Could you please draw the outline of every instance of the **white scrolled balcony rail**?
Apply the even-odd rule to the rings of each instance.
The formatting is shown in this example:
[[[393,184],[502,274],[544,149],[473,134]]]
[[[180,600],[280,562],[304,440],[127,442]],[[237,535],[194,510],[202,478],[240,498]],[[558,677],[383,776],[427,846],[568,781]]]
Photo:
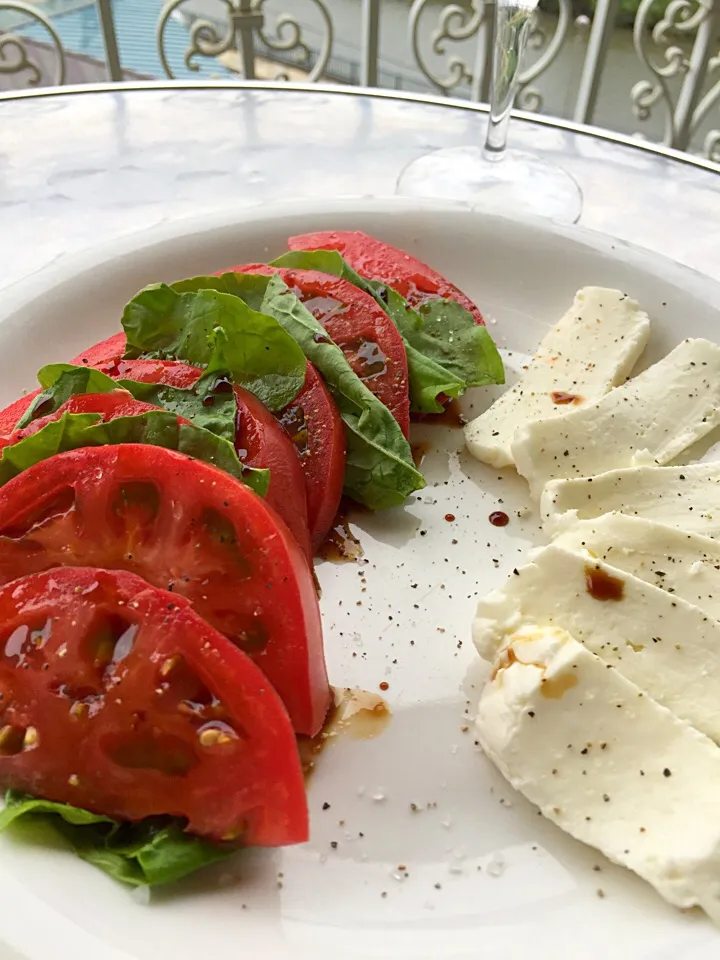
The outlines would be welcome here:
[[[493,0],[413,0],[408,10],[402,69],[383,50],[383,30],[387,28],[388,6],[377,0],[285,0],[285,13],[270,15],[274,0],[206,0],[167,0],[157,16],[156,39],[160,70],[169,78],[199,71],[201,63],[217,64],[248,79],[331,81],[390,87],[411,83],[411,88],[485,101],[489,100],[494,22]],[[656,0],[640,0],[632,31],[635,77],[627,84],[626,123],[634,117],[639,135],[647,123],[663,126],[652,133],[666,145],[685,150],[692,146],[714,160],[720,159],[720,0],[670,0],[658,19]],[[532,57],[521,73],[517,105],[525,110],[547,111],[546,75],[561,68],[572,73],[563,107],[549,107],[577,122],[593,122],[602,102],[601,84],[617,37],[619,0],[596,0],[593,18],[575,16],[574,0],[555,0],[554,14],[535,15],[529,45]],[[52,16],[46,0],[0,0],[0,78],[16,75],[27,86],[65,83],[71,50],[64,49],[54,12],[65,0],[51,0]],[[86,0],[97,8],[105,53],[105,70],[110,81],[123,79],[113,0]],[[186,27],[187,41],[183,55],[169,52],[168,29],[179,22]],[[357,28],[338,33],[341,3],[357,12]],[[36,52],[43,49],[42,69]]]

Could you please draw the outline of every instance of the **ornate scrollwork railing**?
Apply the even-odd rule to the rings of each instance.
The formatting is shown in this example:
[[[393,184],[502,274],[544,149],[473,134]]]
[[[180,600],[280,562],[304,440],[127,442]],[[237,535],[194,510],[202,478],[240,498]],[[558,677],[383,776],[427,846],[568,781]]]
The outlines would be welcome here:
[[[720,101],[720,79],[705,92],[703,87],[720,65],[720,55],[712,56],[711,44],[716,41],[720,44],[720,0],[670,0],[661,19],[650,30],[648,22],[654,0],[642,0],[634,23],[633,42],[638,58],[654,79],[640,81],[631,88],[630,96],[635,114],[640,121],[649,119],[655,107],[661,104],[664,111],[664,143],[685,149],[695,131]],[[712,131],[706,139],[705,148],[708,155],[717,151],[720,131]],[[693,46],[688,50],[689,40]]]
[[[188,28],[189,42],[184,55],[184,64],[188,70],[199,71],[199,58],[214,59],[231,52],[237,55],[241,72],[248,79],[255,79],[258,72],[258,62],[265,52],[307,75],[308,81],[315,81],[323,76],[331,55],[334,31],[327,0],[307,0],[319,14],[322,24],[322,37],[319,51],[313,51],[304,39],[302,24],[293,14],[279,14],[271,31],[268,27],[265,9],[266,0],[221,0],[224,16],[218,20],[205,17],[192,18],[185,8],[188,0],[169,0],[162,9],[157,26],[157,45],[161,63],[168,77],[174,78],[175,74],[167,56],[166,33],[171,18],[181,18]],[[288,79],[287,69],[282,69],[271,78],[278,80]]]
[[[409,10],[409,42],[392,65],[380,57],[380,33],[386,26],[383,0],[343,0],[358,12],[358,39],[344,37],[348,49],[357,48],[342,60],[334,53],[338,0],[284,0],[290,12],[269,13],[275,0],[218,0],[212,13],[199,12],[193,0],[166,0],[157,23],[157,44],[161,71],[171,78],[211,66],[252,79],[321,79],[383,85],[422,90],[424,83],[443,94],[489,100],[494,34],[494,0],[413,0]],[[641,123],[653,120],[665,144],[687,150],[691,143],[711,158],[720,159],[720,128],[710,120],[720,114],[720,0],[669,0],[659,20],[656,0],[640,0],[632,31],[634,51],[646,76],[628,84],[631,109]],[[593,18],[575,16],[577,0],[555,0],[555,13],[534,13],[529,41],[529,62],[520,73],[517,105],[527,110],[569,112],[577,122],[593,122],[609,50],[616,41],[618,0],[596,0]],[[71,51],[65,50],[43,0],[0,0],[0,75],[18,75],[26,86],[65,82]],[[96,7],[104,43],[107,75],[114,81],[124,77],[117,44],[116,21],[121,8],[118,0],[87,0]],[[544,74],[560,62],[568,72],[577,69],[579,53],[584,57],[581,77],[567,85],[576,89],[573,107],[567,97],[561,98]],[[49,5],[57,12],[64,0]],[[77,4],[68,0],[68,10]]]
[[[37,8],[19,0],[0,0],[0,14],[17,14],[21,23],[32,22],[39,24],[44,28],[55,54],[55,68],[51,77],[43,76],[43,69],[33,57],[33,51],[26,38],[16,31],[16,28],[4,31],[0,26],[0,75],[19,74],[27,75],[26,82],[28,86],[37,86],[43,81],[57,85],[65,82],[66,70],[65,51],[59,36],[49,19]]]
[[[417,65],[427,79],[444,94],[457,93],[462,86],[469,86],[474,99],[488,99],[491,69],[494,9],[492,0],[472,0],[469,7],[450,3],[438,11],[437,25],[430,35],[430,51],[438,58],[444,58],[448,53],[447,44],[477,39],[473,66],[462,56],[448,55],[445,75],[438,75],[428,62],[422,43],[426,12],[431,9],[438,10],[431,0],[413,0],[409,21],[410,43]],[[559,12],[555,29],[549,37],[535,14],[532,21],[528,46],[533,49],[542,51],[532,64],[521,72],[519,79],[518,105],[527,110],[542,110],[543,98],[541,92],[531,85],[557,59],[569,35],[572,22],[572,0],[558,0]]]

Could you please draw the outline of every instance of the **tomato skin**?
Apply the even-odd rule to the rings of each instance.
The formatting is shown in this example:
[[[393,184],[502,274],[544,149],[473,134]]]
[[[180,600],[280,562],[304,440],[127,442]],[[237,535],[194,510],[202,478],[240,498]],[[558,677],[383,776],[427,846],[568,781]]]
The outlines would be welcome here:
[[[294,446],[268,409],[250,391],[234,386],[238,411],[235,444],[239,459],[251,467],[270,469],[270,483],[265,499],[278,513],[292,531],[305,553],[308,563],[312,563],[312,548],[308,526],[307,501],[302,468]],[[191,388],[203,374],[201,369],[180,362],[141,359],[125,361],[120,354],[97,360],[95,367],[115,379],[127,379],[148,383],[161,383],[183,389]],[[97,349],[93,347],[85,355],[90,356]]]
[[[457,287],[428,265],[400,249],[392,246],[359,231],[324,231],[290,237],[288,244],[291,251],[328,249],[338,251],[354,270],[366,278],[380,281],[395,289],[414,307],[429,299],[444,298],[455,300],[471,313],[478,324],[484,325],[484,320],[477,306]]]
[[[130,573],[89,568],[58,569],[17,580],[0,589],[0,729],[0,784],[131,822],[162,814],[187,818],[189,831],[213,840],[236,839],[239,831],[246,844],[269,846],[306,841],[308,834],[307,811],[303,779],[293,732],[283,706],[259,669],[239,650],[205,623],[182,597],[154,588]]]
[[[162,410],[155,405],[135,400],[129,392],[119,389],[111,392],[95,394],[81,394],[73,396],[54,412],[30,422],[26,427],[14,431],[6,438],[0,438],[0,448],[14,444],[39,431],[49,423],[58,420],[66,413],[74,414],[95,413],[101,414],[101,422],[106,422],[117,417],[136,416],[152,411]],[[187,424],[191,422],[178,415],[178,422]]]
[[[323,380],[313,366],[308,361],[304,386],[298,395],[279,416],[279,421],[291,437],[298,437],[297,445],[304,474],[307,495],[308,521],[313,551],[317,551],[326,539],[338,511],[344,482],[346,440],[344,426],[338,410]]]
[[[0,411],[0,437],[8,437],[15,429],[18,423],[34,399],[40,394],[41,390],[37,389],[25,395]]]
[[[110,357],[120,357],[125,353],[126,347],[126,337],[124,332],[120,332],[87,348],[70,361],[73,365],[95,367]]]
[[[69,362],[75,365],[97,366],[108,357],[115,356],[122,356],[125,350],[126,340],[124,333],[119,333],[89,348]],[[18,423],[32,402],[40,393],[42,389],[38,388],[25,395],[0,411],[0,437],[7,437],[14,431]]]
[[[343,279],[316,271],[278,268],[262,264],[249,264],[231,268],[231,272],[279,275],[323,326],[332,340],[341,348],[354,372],[365,384],[390,410],[407,438],[409,434],[409,417],[410,411],[408,366],[403,340],[393,321],[371,296]]]
[[[296,731],[313,736],[322,727],[330,702],[319,609],[312,573],[294,537],[267,502],[220,469],[171,450],[144,444],[124,444],[78,449],[56,455],[29,468],[0,488],[0,584],[57,566],[97,567],[128,570],[154,585],[187,598],[201,617],[240,647],[256,662],[285,704]]]

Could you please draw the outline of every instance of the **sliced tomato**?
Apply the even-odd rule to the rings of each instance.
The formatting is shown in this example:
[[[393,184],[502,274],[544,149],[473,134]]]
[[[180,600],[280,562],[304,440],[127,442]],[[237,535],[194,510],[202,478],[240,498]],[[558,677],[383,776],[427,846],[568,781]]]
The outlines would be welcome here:
[[[330,698],[323,651],[320,617],[312,573],[297,543],[275,511],[247,487],[215,467],[170,450],[149,445],[125,444],[72,450],[52,457],[24,471],[0,489],[0,583],[57,566],[89,566],[126,570],[190,600],[197,613],[256,661],[283,700],[297,732],[313,735],[323,724]]]
[[[249,845],[273,846],[307,840],[308,826],[304,785],[293,730],[280,700],[252,661],[203,620],[183,598],[148,585],[141,578],[125,572],[83,568],[53,570],[14,581],[0,590],[0,781],[1,785],[131,822],[159,814],[187,818],[189,831],[213,840],[243,841]]]
[[[18,423],[34,399],[38,396],[41,390],[37,389],[15,401],[0,412],[0,437],[7,437],[14,431]]]
[[[251,264],[231,268],[232,272],[244,273],[279,274],[296,295],[323,326],[332,340],[340,347],[354,372],[379,399],[390,409],[406,437],[409,435],[409,384],[407,359],[403,340],[393,321],[371,296],[343,279],[316,271],[282,269],[262,264]]]
[[[91,346],[78,355],[70,362],[75,365],[86,365],[90,367],[96,367],[103,361],[110,357],[118,357],[124,354],[126,347],[126,337],[123,331],[110,337]]]
[[[294,236],[289,239],[289,249],[293,251],[327,249],[337,250],[354,270],[366,278],[381,281],[399,292],[411,306],[417,306],[430,299],[445,298],[456,301],[471,313],[478,324],[485,324],[478,308],[466,294],[431,267],[402,250],[359,231],[327,231]]]
[[[111,392],[95,394],[80,394],[72,397],[56,411],[31,421],[26,427],[14,431],[6,438],[0,438],[0,448],[14,444],[39,431],[49,423],[58,420],[66,413],[76,414],[99,413],[103,422],[120,417],[131,416],[138,416],[144,413],[161,409],[154,405],[135,400],[129,392],[119,389]],[[178,415],[178,420],[182,423],[190,423],[184,418]]]
[[[235,444],[239,459],[250,467],[267,468],[270,472],[270,483],[265,499],[279,514],[293,533],[304,551],[309,563],[313,557],[308,524],[308,509],[303,470],[295,448],[270,411],[250,392],[235,386],[237,413]],[[199,368],[173,361],[143,360],[125,360],[121,357],[125,343],[124,334],[103,343],[115,340],[116,354],[100,357],[102,343],[91,348],[83,354],[94,362],[90,364],[115,379],[128,379],[148,383],[161,383],[183,389],[192,387],[203,373]]]
[[[324,382],[313,366],[308,362],[304,386],[295,399],[279,414],[279,421],[291,438],[298,451],[304,473],[307,498],[308,520],[313,551],[317,550],[326,539],[338,510],[344,482],[345,456],[345,431],[338,410]]]

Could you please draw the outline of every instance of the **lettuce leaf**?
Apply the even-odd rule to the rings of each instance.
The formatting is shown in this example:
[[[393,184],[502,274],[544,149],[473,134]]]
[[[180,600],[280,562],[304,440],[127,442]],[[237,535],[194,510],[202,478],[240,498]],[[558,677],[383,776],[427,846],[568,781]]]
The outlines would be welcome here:
[[[293,400],[304,384],[306,369],[305,357],[298,345],[276,320],[252,309],[244,302],[209,283],[202,288],[196,287],[191,292],[182,292],[179,287],[156,284],[144,288],[125,307],[122,323],[127,339],[126,358],[149,357],[184,360],[197,366],[226,370],[234,382],[253,393],[272,411],[280,410]]]
[[[403,338],[408,359],[411,407],[416,412],[441,412],[443,408],[437,396],[459,397],[470,387],[504,383],[504,371],[501,358],[486,328],[478,325],[470,313],[455,301],[444,299],[429,300],[414,310],[396,290],[380,282],[363,278],[344,259],[337,250],[290,251],[271,262],[272,266],[321,271],[347,280],[370,295],[392,319]]]
[[[345,491],[350,497],[374,510],[401,505],[410,493],[423,487],[426,483],[414,465],[409,444],[391,413],[368,389],[352,370],[340,348],[330,340],[322,326],[291,291],[279,276],[244,275],[231,273],[216,277],[199,277],[185,280],[173,285],[180,292],[212,288],[242,298],[251,308],[273,316],[297,342],[306,356],[321,373],[336,403],[347,429]]]
[[[183,389],[158,383],[144,383],[126,379],[114,379],[95,369],[68,364],[56,363],[41,368],[37,375],[43,389],[18,424],[22,428],[35,419],[36,413],[42,416],[55,412],[74,395],[111,392],[119,387],[128,391],[136,400],[152,404],[184,417],[198,427],[208,430],[234,444],[236,426],[237,404],[233,390],[218,391],[214,388],[220,379],[228,375],[224,369],[208,369],[192,388]],[[212,403],[206,403],[208,397],[212,397]]]
[[[183,821],[173,818],[149,818],[138,823],[121,823],[105,816],[65,804],[35,798],[10,790],[5,794],[5,807],[0,813],[0,832],[21,819],[48,824],[64,837],[78,855],[121,882],[135,886],[152,886],[173,882],[207,865],[226,858],[237,852],[237,848],[220,844],[214,844],[184,832]]]
[[[250,487],[261,496],[265,495],[269,482],[269,471],[249,468],[239,461],[233,444],[209,431],[190,424],[180,424],[175,414],[163,409],[135,416],[117,418],[103,423],[99,414],[64,414],[38,431],[12,445],[3,448],[0,457],[0,486],[30,467],[58,453],[82,447],[129,443],[144,443],[172,449],[216,466]]]

